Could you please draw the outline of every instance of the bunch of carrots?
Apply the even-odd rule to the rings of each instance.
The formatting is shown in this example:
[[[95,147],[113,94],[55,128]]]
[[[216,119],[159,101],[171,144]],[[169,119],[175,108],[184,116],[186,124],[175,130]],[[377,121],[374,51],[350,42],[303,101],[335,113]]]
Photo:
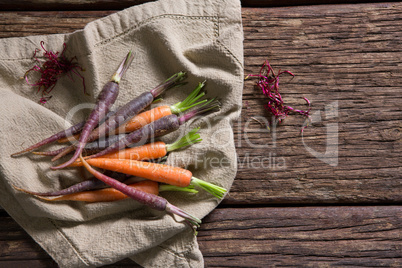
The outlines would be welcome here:
[[[215,99],[202,99],[206,93],[202,90],[206,82],[200,83],[188,97],[182,101],[170,106],[160,106],[149,110],[145,110],[167,90],[181,86],[187,74],[183,72],[178,72],[151,90],[140,95],[111,113],[111,109],[118,96],[121,79],[127,71],[134,57],[131,50],[123,60],[110,80],[104,86],[97,98],[95,106],[86,120],[59,132],[11,156],[16,157],[31,152],[38,155],[53,156],[52,162],[71,154],[70,160],[50,169],[74,168],[83,166],[94,176],[90,179],[84,180],[65,189],[44,193],[34,192],[14,186],[16,189],[35,196],[46,201],[57,201],[66,200],[88,202],[109,202],[129,198],[133,199],[154,209],[171,213],[183,217],[186,223],[195,230],[202,221],[198,218],[171,204],[158,194],[163,191],[183,191],[191,193],[198,193],[197,188],[203,189],[217,198],[221,199],[227,191],[225,188],[194,177],[191,171],[164,163],[169,152],[189,146],[202,140],[198,132],[199,128],[195,128],[172,144],[167,144],[161,141],[153,141],[156,137],[160,137],[179,129],[181,125],[198,116],[204,116],[220,109],[220,103]],[[36,150],[43,146],[57,141],[62,142],[71,142],[71,144],[58,150],[45,152]],[[94,167],[104,170],[104,172],[97,171]]]

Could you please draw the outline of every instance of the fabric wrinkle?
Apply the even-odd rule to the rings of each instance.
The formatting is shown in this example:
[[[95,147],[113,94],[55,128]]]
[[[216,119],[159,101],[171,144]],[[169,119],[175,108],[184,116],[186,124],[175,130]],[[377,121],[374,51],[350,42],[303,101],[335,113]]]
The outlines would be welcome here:
[[[130,199],[100,204],[90,204],[67,202],[54,203],[42,201],[13,189],[12,184],[22,188],[43,192],[65,187],[81,180],[77,170],[48,171],[53,164],[46,158],[28,155],[12,159],[9,155],[27,146],[86,118],[88,109],[79,110],[70,121],[66,121],[66,114],[83,104],[92,104],[103,85],[110,78],[122,57],[131,49],[136,53],[133,64],[122,80],[120,92],[114,108],[152,88],[179,70],[188,72],[188,85],[164,93],[164,104],[172,105],[191,92],[198,83],[206,80],[207,98],[217,97],[222,100],[222,108],[220,112],[183,125],[181,130],[162,137],[161,141],[171,141],[191,128],[202,126],[199,132],[205,141],[202,145],[171,153],[167,162],[177,163],[189,159],[194,176],[221,185],[229,190],[236,175],[236,152],[233,139],[225,146],[217,147],[226,140],[216,133],[223,129],[222,135],[233,132],[232,124],[240,115],[243,85],[243,54],[240,0],[159,0],[126,9],[88,23],[83,29],[70,33],[7,38],[0,39],[0,112],[4,115],[0,120],[3,128],[9,127],[13,135],[0,129],[0,204],[8,213],[61,267],[99,267],[129,258],[145,267],[203,267],[204,260],[192,231],[178,219],[165,213],[154,211]],[[84,96],[81,79],[61,78],[52,93],[52,99],[43,106],[37,103],[39,95],[34,94],[35,90],[19,78],[33,65],[32,52],[40,46],[42,40],[48,50],[61,51],[63,43],[67,44],[67,56],[76,56],[79,63],[85,70],[83,74],[90,96]],[[200,190],[199,195],[191,196],[184,193],[161,193],[170,203],[200,218],[209,214],[221,201]],[[229,160],[234,165],[207,168],[203,165],[196,166],[196,157],[202,159],[206,156]],[[44,147],[49,150],[56,148],[56,144]]]

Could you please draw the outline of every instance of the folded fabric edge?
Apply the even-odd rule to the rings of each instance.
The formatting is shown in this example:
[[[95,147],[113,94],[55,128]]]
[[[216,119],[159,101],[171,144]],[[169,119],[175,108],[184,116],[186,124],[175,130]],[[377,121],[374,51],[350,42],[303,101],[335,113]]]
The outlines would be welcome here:
[[[90,266],[89,262],[80,254],[63,233],[50,219],[44,218],[37,218],[28,216],[22,208],[14,205],[11,207],[0,204],[7,213],[29,234],[36,243],[40,245],[43,250],[47,252],[56,263],[61,267],[86,267]],[[17,202],[14,196],[9,198],[8,203],[16,204]],[[59,249],[63,248],[64,251],[62,256],[60,255],[60,251],[55,251],[55,249]]]
[[[10,215],[33,237],[35,241],[37,241],[61,267],[72,266],[74,267],[89,266],[89,262],[85,260],[85,258],[78,253],[65,235],[56,227],[54,223],[47,219],[38,220],[37,224],[33,225],[44,227],[43,228],[47,233],[50,229],[53,235],[54,232],[53,242],[49,243],[48,239],[48,232],[46,235],[42,234],[41,229],[39,229],[33,231],[30,226],[23,224],[15,211],[11,212],[10,210]],[[60,260],[60,255],[56,256],[56,253],[52,251],[52,246],[57,244],[58,248],[62,247],[66,249],[65,254],[69,258],[65,258]],[[172,254],[171,251],[163,250],[167,254]],[[31,233],[36,232],[34,237]],[[175,254],[174,255],[179,257],[179,255]],[[58,251],[57,254],[61,254]],[[32,221],[29,223],[32,224]],[[58,257],[58,259],[54,258]]]
[[[204,267],[204,262],[202,254],[198,247],[198,244],[195,236],[188,232],[185,231],[178,234],[173,238],[169,239],[161,244],[155,247],[133,256],[129,258],[134,261],[138,264],[146,268],[149,267],[159,267],[160,263],[160,260],[164,260],[164,263],[169,263],[175,267],[202,268]],[[176,248],[183,246],[185,243],[185,251],[177,252]]]

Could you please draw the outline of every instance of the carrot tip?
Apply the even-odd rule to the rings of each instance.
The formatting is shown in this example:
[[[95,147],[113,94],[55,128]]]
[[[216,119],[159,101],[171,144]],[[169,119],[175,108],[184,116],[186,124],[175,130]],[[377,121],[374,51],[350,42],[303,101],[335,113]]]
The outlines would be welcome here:
[[[22,188],[16,186],[12,184],[11,185],[14,189],[19,191],[22,192],[30,194],[34,194],[34,192],[29,191]]]
[[[24,150],[11,154],[10,157],[15,158],[29,152],[33,150],[34,149],[29,149],[29,148]]]
[[[196,228],[200,226],[201,222],[202,221],[198,218],[173,205],[169,203],[167,203],[166,206],[166,211],[173,214],[177,215],[184,218],[186,221],[186,223],[190,225],[195,232],[195,230]]]
[[[126,56],[123,60],[113,76],[111,80],[112,81],[118,84],[120,83],[120,81],[124,75],[131,64],[134,58],[134,53],[130,50]]]
[[[18,191],[28,194],[40,199],[48,201],[53,201],[58,199],[56,198],[50,198],[44,197],[39,195],[39,193],[30,191],[25,189],[23,189],[14,185],[11,186]]]

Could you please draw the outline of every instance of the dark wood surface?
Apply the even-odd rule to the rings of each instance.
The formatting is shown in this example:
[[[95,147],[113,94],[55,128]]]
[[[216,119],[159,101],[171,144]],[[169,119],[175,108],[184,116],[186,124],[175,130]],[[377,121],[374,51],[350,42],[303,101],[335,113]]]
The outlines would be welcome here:
[[[305,118],[292,115],[270,132],[252,118],[263,120],[269,116],[262,107],[266,100],[254,86],[255,80],[246,80],[243,93],[243,108],[241,117],[234,127],[239,169],[230,193],[218,208],[205,218],[199,232],[198,241],[208,267],[270,267],[274,266],[341,267],[402,267],[401,232],[401,184],[402,80],[402,2],[364,4],[327,4],[335,2],[319,1],[323,5],[288,6],[294,2],[285,1],[284,7],[251,8],[257,1],[244,1],[242,11],[244,34],[245,73],[256,73],[267,58],[274,68],[291,71],[296,75],[293,80],[283,77],[281,87],[285,101],[298,108],[304,108],[303,96],[310,99],[315,120],[301,137],[300,130]],[[31,11],[30,6],[13,8],[0,12],[0,38],[51,33],[65,33],[80,29],[88,22],[112,13],[119,9],[110,7],[114,1],[96,1],[94,7],[107,5],[105,9],[90,10],[74,5],[72,1],[65,1],[71,8],[50,11]],[[0,211],[0,267],[51,267],[57,266],[50,258],[4,211]],[[124,260],[112,266],[133,266],[132,261]],[[324,158],[326,152],[333,153],[334,158]],[[121,1],[121,5],[137,2]],[[300,4],[312,4],[306,0]],[[1,1],[0,7],[6,7]]]

